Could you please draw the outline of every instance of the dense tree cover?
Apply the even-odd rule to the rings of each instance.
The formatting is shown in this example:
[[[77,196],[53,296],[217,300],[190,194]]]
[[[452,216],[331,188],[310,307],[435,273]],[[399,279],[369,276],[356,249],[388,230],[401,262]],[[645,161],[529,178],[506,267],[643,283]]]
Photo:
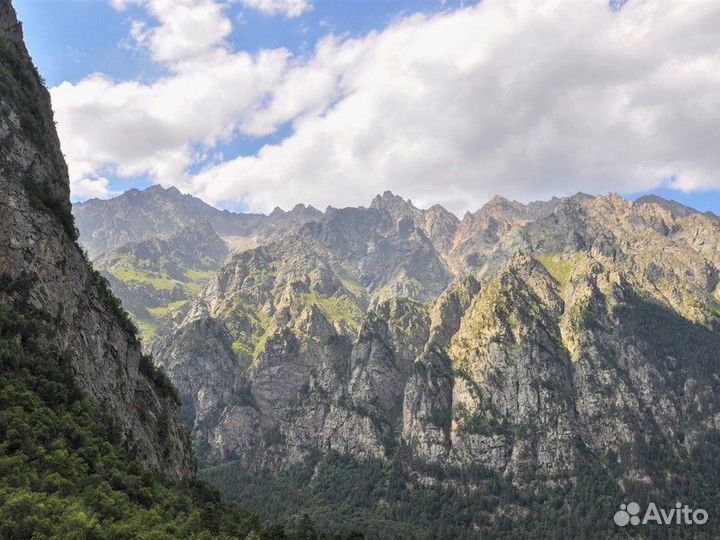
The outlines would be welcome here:
[[[371,461],[361,462],[344,455],[314,456],[304,463],[290,468],[275,478],[252,475],[237,463],[207,468],[200,472],[203,478],[219,486],[229,498],[241,500],[257,509],[261,516],[297,522],[305,513],[323,530],[333,531],[337,528],[363,530],[369,539],[508,540],[586,540],[626,538],[707,540],[718,537],[720,526],[715,518],[702,527],[674,526],[617,527],[611,519],[621,503],[636,501],[644,507],[651,501],[664,508],[673,508],[676,500],[695,504],[695,508],[707,508],[711,516],[720,506],[717,494],[720,465],[716,451],[720,435],[700,445],[688,461],[667,463],[663,445],[651,440],[644,448],[627,449],[627,455],[635,455],[648,467],[674,467],[676,474],[657,491],[640,482],[629,486],[624,494],[618,484],[620,456],[610,454],[601,459],[583,450],[575,482],[555,489],[541,488],[530,494],[516,490],[510,478],[503,478],[487,470],[471,467],[460,470],[433,468],[414,461],[400,449],[390,462]],[[439,480],[434,483],[419,481],[431,477]],[[457,484],[474,488],[457,489]]]
[[[121,448],[111,422],[73,381],[66,358],[46,354],[40,345],[46,324],[0,308],[0,539],[20,540],[48,538],[69,539],[224,539],[319,538],[309,517],[286,530],[277,526],[263,526],[257,515],[239,506],[223,502],[217,490],[195,479],[175,486],[141,469],[130,451]],[[345,535],[337,538],[362,538]]]

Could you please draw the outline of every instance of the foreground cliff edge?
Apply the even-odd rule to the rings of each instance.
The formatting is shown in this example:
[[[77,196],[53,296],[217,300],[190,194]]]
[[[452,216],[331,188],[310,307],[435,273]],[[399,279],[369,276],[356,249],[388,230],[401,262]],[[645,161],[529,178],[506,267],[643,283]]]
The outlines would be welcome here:
[[[9,1],[0,5],[0,53],[2,57],[2,93],[0,97],[0,171],[2,186],[0,193],[0,274],[3,286],[0,292],[0,304],[19,313],[47,323],[51,328],[42,338],[42,348],[50,354],[65,358],[79,386],[99,403],[116,424],[121,443],[133,451],[144,466],[174,480],[192,477],[194,467],[189,446],[178,421],[177,404],[171,392],[158,383],[152,370],[143,368],[141,349],[132,327],[103,283],[94,272],[77,245],[70,209],[67,171],[54,127],[49,96],[38,77],[23,43],[21,30]],[[160,430],[167,433],[161,439]],[[162,421],[163,431],[157,428]]]

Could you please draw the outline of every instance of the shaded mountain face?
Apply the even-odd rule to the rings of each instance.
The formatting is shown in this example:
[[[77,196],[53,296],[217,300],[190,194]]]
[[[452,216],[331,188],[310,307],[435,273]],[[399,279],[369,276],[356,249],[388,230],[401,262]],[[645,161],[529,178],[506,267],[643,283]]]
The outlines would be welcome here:
[[[714,508],[718,479],[703,457],[720,435],[718,389],[720,220],[656,199],[632,203],[617,196],[593,197],[583,195],[526,205],[498,198],[458,222],[438,208],[422,211],[390,193],[377,197],[369,208],[328,209],[321,221],[303,226],[294,236],[234,255],[218,272],[172,332],[151,346],[178,386],[206,474],[231,494],[271,507],[269,490],[292,508],[293,493],[322,494],[337,521],[352,518],[340,509],[347,496],[327,484],[294,484],[305,473],[352,476],[356,466],[377,470],[371,507],[362,506],[353,519],[390,522],[393,533],[442,534],[452,527],[459,534],[542,534],[543,513],[575,516],[577,523],[562,530],[574,534],[586,526],[612,538],[617,501],[683,498]],[[448,495],[468,506],[453,523],[420,516],[403,505],[414,496],[441,509]],[[549,489],[564,503],[553,511],[541,501]]]
[[[254,247],[264,238],[279,234],[307,222],[319,220],[321,213],[314,208],[298,205],[288,213],[278,209],[269,216],[258,214],[242,214],[219,210],[192,196],[183,194],[174,187],[166,189],[158,185],[142,190],[132,189],[110,200],[91,199],[74,205],[73,211],[80,234],[80,242],[91,259],[129,243],[157,237],[168,237],[188,226],[200,222],[208,222],[216,232],[232,246],[241,248]]]
[[[143,361],[140,348],[125,314],[121,312],[103,280],[94,272],[77,245],[70,209],[67,171],[55,131],[49,97],[23,45],[21,27],[9,2],[3,0],[0,5],[0,193],[0,308],[11,321],[33,320],[39,326],[33,334],[33,352],[72,372],[72,382],[102,407],[115,427],[118,441],[133,452],[145,467],[177,480],[191,476],[195,470],[190,448],[179,421],[177,404],[170,386],[159,379],[152,365]],[[24,339],[11,324],[9,338],[19,343]],[[11,396],[3,393],[3,406]],[[3,423],[2,432],[5,437],[7,426]]]

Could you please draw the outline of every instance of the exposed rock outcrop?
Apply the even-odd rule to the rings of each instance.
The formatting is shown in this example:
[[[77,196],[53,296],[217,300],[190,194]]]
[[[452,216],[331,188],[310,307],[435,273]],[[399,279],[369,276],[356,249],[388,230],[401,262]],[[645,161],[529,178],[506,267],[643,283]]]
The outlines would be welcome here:
[[[9,0],[0,2],[0,63],[3,90],[0,94],[0,280],[0,305],[44,321],[54,329],[44,338],[43,348],[48,354],[68,362],[80,386],[98,402],[114,423],[122,443],[133,450],[146,467],[178,480],[193,475],[194,465],[187,437],[179,421],[178,406],[172,393],[154,380],[153,373],[141,359],[140,345],[109,292],[94,272],[76,243],[70,210],[68,176],[54,127],[49,97],[23,44],[21,27]]]

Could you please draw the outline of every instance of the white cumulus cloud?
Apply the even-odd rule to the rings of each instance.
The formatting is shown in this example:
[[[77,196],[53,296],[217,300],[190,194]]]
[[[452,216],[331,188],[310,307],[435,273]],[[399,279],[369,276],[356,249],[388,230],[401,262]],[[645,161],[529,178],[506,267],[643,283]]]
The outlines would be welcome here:
[[[64,82],[51,90],[59,134],[69,167],[73,196],[81,196],[87,179],[101,176],[108,170],[122,177],[148,175],[158,182],[181,185],[188,183],[186,169],[197,160],[196,144],[211,147],[231,137],[246,113],[279,82],[285,69],[288,53],[282,49],[263,51],[253,55],[243,52],[232,52],[223,44],[223,35],[230,31],[230,24],[217,4],[203,0],[133,0],[146,6],[159,22],[154,28],[135,21],[131,28],[132,34],[155,58],[166,66],[168,74],[150,83],[134,81],[117,81],[104,74],[94,74],[75,84]],[[195,24],[187,21],[203,21],[204,32],[198,32]]]
[[[139,41],[170,69],[167,76],[151,84],[116,81],[100,75],[52,89],[63,145],[74,177],[87,178],[110,166],[119,175],[148,174],[165,184],[173,183],[212,202],[243,202],[256,212],[306,201],[317,206],[366,203],[375,192],[391,189],[422,205],[439,202],[458,212],[476,208],[494,193],[525,200],[577,192],[637,191],[663,184],[686,190],[719,188],[720,100],[720,3],[708,0],[630,0],[617,12],[601,1],[486,0],[475,6],[433,15],[411,15],[358,39],[328,36],[306,57],[291,59],[285,50],[265,51],[253,56],[229,50],[221,31],[216,41],[204,43],[202,63],[182,45],[187,37],[182,24],[163,19],[158,8],[149,8],[159,26],[137,29]],[[209,149],[236,133],[259,137],[273,133],[290,122],[290,135],[252,155],[233,156],[190,175],[189,167],[197,162],[197,144]],[[222,9],[212,2],[184,0],[186,4],[207,5],[212,17],[226,20]]]
[[[137,44],[149,48],[156,61],[169,63],[201,57],[209,51],[221,44],[232,30],[230,20],[223,14],[223,5],[211,0],[111,0],[113,7],[121,11],[126,9],[130,3],[145,7],[151,16],[159,22],[156,26],[149,26],[143,21],[132,21],[130,34]]]

